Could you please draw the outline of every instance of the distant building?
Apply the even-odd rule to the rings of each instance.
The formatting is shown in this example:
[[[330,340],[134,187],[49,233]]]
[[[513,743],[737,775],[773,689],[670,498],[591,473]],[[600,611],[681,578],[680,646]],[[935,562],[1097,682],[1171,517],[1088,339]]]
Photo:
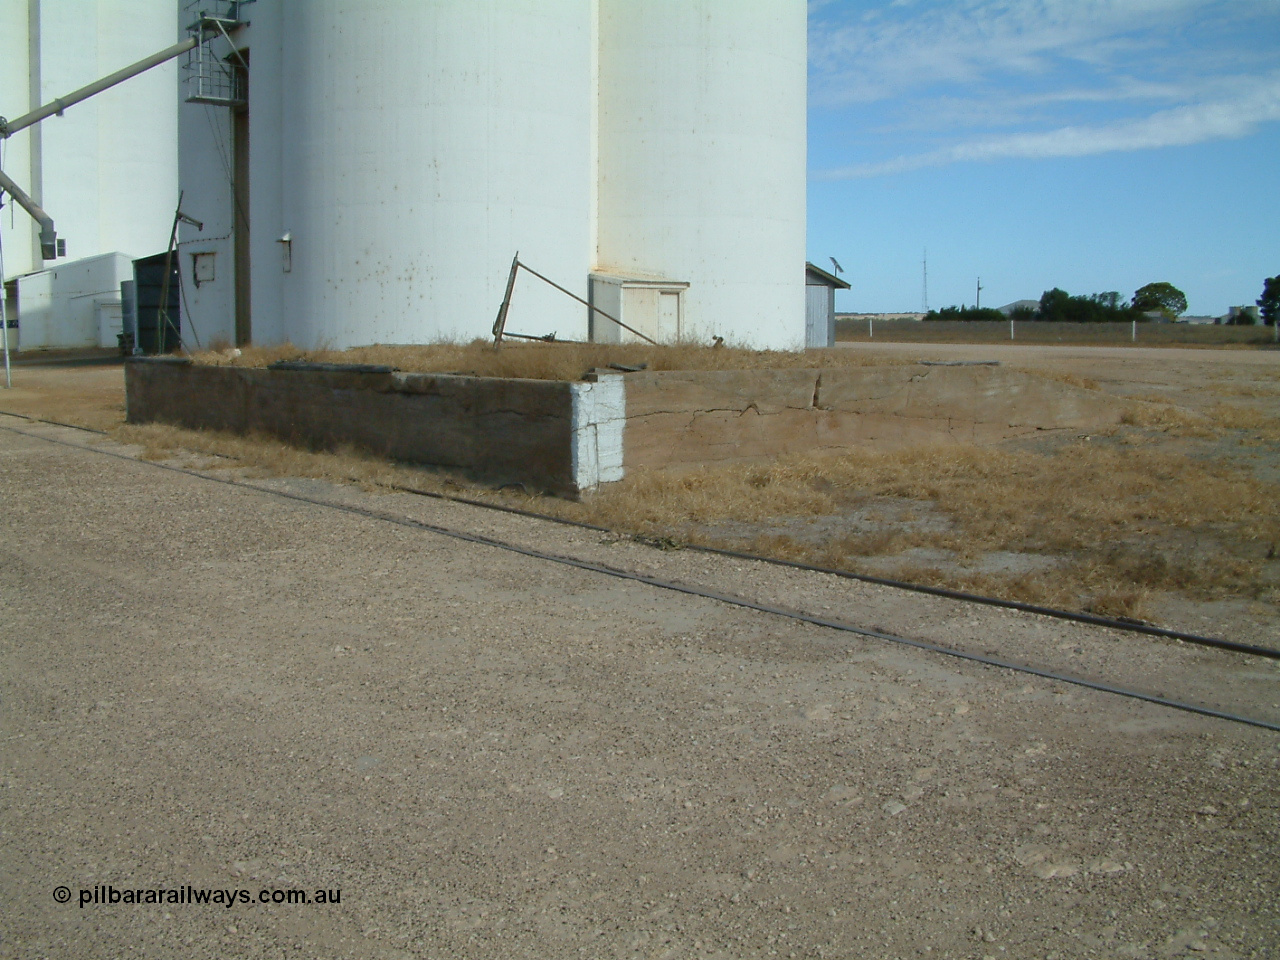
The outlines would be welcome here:
[[[806,261],[806,348],[832,347],[835,343],[835,321],[834,296],[837,289],[850,290],[850,283]]]
[[[1032,300],[1024,299],[1015,301],[997,308],[999,311],[1007,316],[1018,310],[1030,310],[1035,311],[1039,310],[1040,304],[1039,300]]]
[[[1227,314],[1219,318],[1214,322],[1232,325],[1257,325],[1260,321],[1260,312],[1258,307],[1253,305],[1245,306],[1231,306]]]

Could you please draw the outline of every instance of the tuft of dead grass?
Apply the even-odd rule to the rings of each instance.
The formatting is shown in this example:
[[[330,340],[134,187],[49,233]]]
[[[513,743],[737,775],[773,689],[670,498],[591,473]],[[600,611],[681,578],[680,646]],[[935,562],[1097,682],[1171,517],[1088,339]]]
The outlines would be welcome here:
[[[1221,429],[1246,431],[1267,440],[1280,440],[1280,418],[1253,407],[1219,402],[1207,410],[1206,415],[1213,424]]]
[[[1158,400],[1143,400],[1135,398],[1120,417],[1120,424],[1160,431],[1174,436],[1206,438],[1215,435],[1214,425],[1204,415]]]
[[[1099,391],[1103,388],[1097,380],[1065,371],[1036,367],[1024,367],[1025,372],[1044,379],[1091,391]]]
[[[1156,430],[1176,437],[1207,438],[1232,430],[1245,431],[1261,439],[1272,441],[1280,440],[1280,418],[1258,408],[1235,403],[1216,403],[1201,412],[1194,411],[1159,400],[1141,400],[1134,398],[1121,417],[1120,424]]]
[[[1107,617],[1122,619],[1146,620],[1148,615],[1148,602],[1151,594],[1145,589],[1128,585],[1116,585],[1096,592],[1085,605],[1085,612]]]
[[[806,369],[907,364],[907,359],[874,357],[848,350],[832,349],[798,352],[764,351],[686,344],[660,345],[505,342],[496,350],[491,342],[477,340],[467,344],[441,343],[426,345],[375,345],[341,350],[302,350],[290,345],[201,352],[191,355],[196,364],[261,368],[278,361],[301,361],[323,363],[351,363],[387,365],[406,372],[449,373],[489,377],[555,380],[578,380],[589,371],[614,365],[658,371],[681,370],[741,370],[794,368]]]
[[[1255,399],[1280,397],[1280,388],[1269,386],[1262,386],[1232,383],[1211,383],[1205,388],[1207,392],[1220,396],[1232,397],[1251,398]]]

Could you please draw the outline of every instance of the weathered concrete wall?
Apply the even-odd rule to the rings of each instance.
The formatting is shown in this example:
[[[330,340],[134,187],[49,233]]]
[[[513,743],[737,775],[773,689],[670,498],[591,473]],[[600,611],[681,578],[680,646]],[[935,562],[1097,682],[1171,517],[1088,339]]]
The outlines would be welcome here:
[[[1096,428],[1118,422],[1122,409],[1099,394],[1002,367],[908,365],[824,370],[685,372],[640,372],[626,375],[627,415],[624,469],[774,457],[782,454],[865,446],[887,449],[937,442],[990,443],[1042,430]]]
[[[239,433],[262,432],[314,448],[331,448],[348,444],[397,460],[459,469],[490,480],[522,483],[562,494],[577,495],[572,452],[573,383],[536,380],[492,379],[433,374],[400,374],[384,368],[329,368],[263,369],[204,366],[156,359],[139,359],[126,364],[127,419],[131,424],[158,421],[195,429],[214,429]]]
[[[1001,367],[913,365],[822,370],[783,370],[604,373],[592,383],[401,373],[378,367],[279,364],[267,369],[200,366],[169,358],[138,358],[126,365],[127,418],[132,423],[159,421],[196,429],[267,433],[311,447],[328,448],[348,444],[397,460],[459,469],[488,480],[512,482],[571,496],[623,477],[626,471],[857,447],[884,449],[936,442],[990,443],[1042,430],[1093,429],[1118,422],[1122,409],[1099,394]]]

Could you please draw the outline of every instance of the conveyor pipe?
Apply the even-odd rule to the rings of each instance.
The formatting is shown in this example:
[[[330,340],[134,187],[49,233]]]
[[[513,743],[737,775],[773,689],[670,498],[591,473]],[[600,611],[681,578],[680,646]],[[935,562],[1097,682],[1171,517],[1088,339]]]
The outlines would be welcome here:
[[[62,114],[65,109],[194,48],[199,44],[199,38],[191,37],[161,51],[53,101],[12,121],[0,117],[0,138],[5,138],[50,116]]]
[[[57,237],[53,220],[44,210],[9,177],[0,170],[0,191],[8,193],[21,206],[40,224],[41,231],[40,235],[41,255],[44,260],[52,260],[57,258]]]

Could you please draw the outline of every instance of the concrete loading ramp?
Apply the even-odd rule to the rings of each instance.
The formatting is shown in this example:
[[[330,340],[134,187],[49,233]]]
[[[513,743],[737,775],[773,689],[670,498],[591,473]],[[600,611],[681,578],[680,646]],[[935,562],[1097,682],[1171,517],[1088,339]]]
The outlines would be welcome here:
[[[311,447],[350,445],[398,460],[462,470],[477,477],[575,496],[641,469],[690,467],[713,462],[762,460],[783,455],[863,448],[890,449],[933,443],[990,443],[1047,430],[1095,430],[1119,422],[1121,406],[1095,392],[994,365],[896,365],[857,368],[618,373],[601,370],[582,382],[491,378],[432,373],[401,373],[388,367],[291,363],[262,368],[199,365],[171,358],[137,358],[126,365],[127,418],[130,423],[162,422],[190,428],[265,433]]]

